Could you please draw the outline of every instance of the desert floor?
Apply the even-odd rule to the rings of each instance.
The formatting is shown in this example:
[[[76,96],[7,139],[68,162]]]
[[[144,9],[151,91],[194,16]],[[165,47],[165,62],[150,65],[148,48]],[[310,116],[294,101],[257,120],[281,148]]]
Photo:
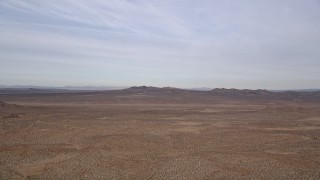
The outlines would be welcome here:
[[[136,103],[125,103],[117,102],[95,103],[91,101],[85,103],[59,102],[55,103],[43,101],[28,101],[22,98],[15,100],[3,98],[7,104],[2,104],[0,108],[0,179],[320,179],[320,105],[315,104],[288,102],[263,102],[221,101],[214,103],[155,103],[145,102],[141,99]]]

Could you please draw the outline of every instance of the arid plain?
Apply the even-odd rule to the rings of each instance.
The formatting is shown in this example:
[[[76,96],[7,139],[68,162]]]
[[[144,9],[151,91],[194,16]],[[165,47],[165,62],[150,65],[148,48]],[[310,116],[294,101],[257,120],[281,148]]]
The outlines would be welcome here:
[[[320,92],[279,92],[218,89],[206,92],[185,90],[170,88],[134,87],[123,90],[70,93],[40,93],[0,95],[0,121],[0,179],[320,179]]]

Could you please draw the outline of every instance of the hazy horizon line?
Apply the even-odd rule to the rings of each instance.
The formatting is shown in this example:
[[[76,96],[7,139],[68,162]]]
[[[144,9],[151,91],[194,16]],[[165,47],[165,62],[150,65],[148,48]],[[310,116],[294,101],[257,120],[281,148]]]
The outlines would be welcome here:
[[[320,90],[320,88],[281,88],[277,89],[275,88],[271,89],[261,88],[247,88],[227,87],[208,87],[204,86],[200,87],[188,87],[168,86],[162,86],[142,85],[133,85],[121,86],[95,85],[64,85],[60,86],[50,85],[47,86],[43,85],[6,85],[0,84],[0,88],[15,88],[20,89],[27,88],[31,88],[52,89],[64,89],[69,90],[67,89],[73,90],[71,89],[84,90],[111,90],[124,89],[134,87],[142,87],[144,86],[149,87],[164,88],[168,87],[181,89],[198,90],[203,90],[224,89],[233,89],[246,90],[244,89],[253,90],[260,90],[258,89],[266,90],[276,91],[297,90]]]

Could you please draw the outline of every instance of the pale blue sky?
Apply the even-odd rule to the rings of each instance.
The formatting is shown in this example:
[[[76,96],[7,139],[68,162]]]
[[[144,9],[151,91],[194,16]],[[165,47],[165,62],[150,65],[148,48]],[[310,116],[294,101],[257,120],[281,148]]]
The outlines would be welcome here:
[[[195,87],[257,88],[276,89],[303,88],[320,88],[320,0],[126,0],[17,0],[0,0],[0,84],[6,85],[75,86],[128,86],[137,85],[170,86],[186,88]]]

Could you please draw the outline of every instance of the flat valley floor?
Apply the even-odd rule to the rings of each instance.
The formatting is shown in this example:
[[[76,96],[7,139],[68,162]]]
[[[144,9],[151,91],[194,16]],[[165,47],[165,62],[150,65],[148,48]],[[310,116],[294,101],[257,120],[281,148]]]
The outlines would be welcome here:
[[[154,102],[148,100],[149,96],[139,95],[128,97],[121,97],[124,101],[115,101],[111,98],[92,100],[90,93],[84,96],[90,100],[67,100],[63,97],[30,96],[17,97],[1,96],[0,100],[6,102],[1,104],[0,111],[0,179],[320,179],[320,105],[313,103],[262,101],[222,100],[202,103],[198,101],[182,102],[178,101]]]

